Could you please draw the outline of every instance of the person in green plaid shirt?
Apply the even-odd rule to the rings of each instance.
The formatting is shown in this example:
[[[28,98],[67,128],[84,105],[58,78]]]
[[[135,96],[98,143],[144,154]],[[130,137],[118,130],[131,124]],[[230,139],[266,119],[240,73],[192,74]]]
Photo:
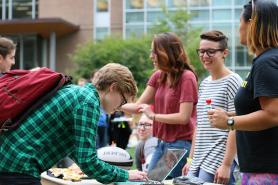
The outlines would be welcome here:
[[[146,173],[139,171],[127,171],[99,160],[97,156],[96,147],[96,141],[97,125],[100,113],[100,104],[107,113],[111,113],[118,109],[130,99],[134,98],[137,92],[136,84],[132,75],[128,68],[119,64],[111,63],[101,68],[95,75],[92,84],[88,83],[83,87],[76,85],[67,85],[61,88],[49,101],[45,103],[25,120],[16,130],[1,133],[0,138],[0,185],[40,185],[40,174],[50,168],[64,157],[69,156],[76,162],[84,173],[102,183],[109,183],[115,181],[123,181],[135,179],[140,180],[147,178]]]

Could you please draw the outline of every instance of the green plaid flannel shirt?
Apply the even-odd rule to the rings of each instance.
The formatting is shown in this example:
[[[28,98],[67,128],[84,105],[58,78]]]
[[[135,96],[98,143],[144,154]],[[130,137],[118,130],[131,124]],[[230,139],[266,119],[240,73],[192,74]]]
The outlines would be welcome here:
[[[108,164],[98,159],[96,151],[96,140],[97,124],[100,113],[100,103],[98,94],[94,86],[86,83],[86,87],[82,87],[75,85],[68,85],[59,90],[54,97],[47,102],[26,119],[16,130],[3,133],[0,134],[0,172],[15,172],[30,175],[40,179],[40,174],[50,168],[63,158],[69,155],[77,163],[84,173],[102,183],[109,183],[115,181],[126,181],[128,178],[128,173],[127,171]]]

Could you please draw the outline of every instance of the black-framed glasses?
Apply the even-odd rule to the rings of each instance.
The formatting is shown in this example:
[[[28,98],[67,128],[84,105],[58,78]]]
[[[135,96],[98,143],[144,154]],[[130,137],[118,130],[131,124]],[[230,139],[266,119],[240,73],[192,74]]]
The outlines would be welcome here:
[[[121,91],[119,91],[122,97],[122,101],[118,108],[119,108],[125,104],[128,103],[127,100],[124,95]]]
[[[137,128],[140,129],[148,129],[152,127],[152,124],[148,123],[139,122],[137,125]]]
[[[220,49],[222,48],[216,49],[211,49],[213,48],[209,49],[196,49],[196,51],[199,57],[203,57],[205,53],[206,53],[208,57],[213,57],[216,53],[216,52],[220,51],[224,51],[226,49]]]

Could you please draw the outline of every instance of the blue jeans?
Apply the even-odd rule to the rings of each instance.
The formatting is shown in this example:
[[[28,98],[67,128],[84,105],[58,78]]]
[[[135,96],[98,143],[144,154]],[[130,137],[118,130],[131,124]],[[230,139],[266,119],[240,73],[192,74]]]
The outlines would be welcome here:
[[[199,178],[206,182],[212,182],[210,183],[214,182],[214,174],[209,173],[204,170],[200,168],[199,168],[197,172],[198,173],[194,173],[191,171],[189,171],[187,176],[192,176],[190,177],[194,176]],[[230,178],[228,184],[229,185],[235,185],[235,178],[233,174],[234,170],[236,166],[237,165],[235,161],[234,160],[231,166]]]
[[[197,177],[201,179],[206,182],[213,182],[214,180],[214,175],[210,173],[209,173],[204,170],[200,168],[199,169],[197,173],[194,173],[191,171],[188,172],[187,176],[191,177],[195,176],[193,177]]]
[[[35,177],[23,174],[15,173],[6,173],[0,172],[0,185],[41,185],[40,180],[41,179],[35,178]]]
[[[172,142],[165,142],[159,139],[158,144],[153,154],[151,161],[149,165],[148,170],[149,171],[154,168],[159,160],[163,155],[166,151],[168,149],[186,149],[187,151],[186,155],[184,157],[177,165],[168,177],[170,178],[174,178],[182,175],[182,169],[183,167],[186,163],[186,158],[188,157],[191,146],[191,141],[183,140],[179,140]]]

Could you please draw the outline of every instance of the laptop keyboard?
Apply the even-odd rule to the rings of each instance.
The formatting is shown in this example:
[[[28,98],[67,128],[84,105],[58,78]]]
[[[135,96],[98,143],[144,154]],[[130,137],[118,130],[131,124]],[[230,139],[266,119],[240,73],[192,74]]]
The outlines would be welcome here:
[[[140,185],[148,185],[155,184],[160,185],[164,185],[164,183],[157,181],[151,180],[147,180],[149,181],[146,181],[142,184]]]

